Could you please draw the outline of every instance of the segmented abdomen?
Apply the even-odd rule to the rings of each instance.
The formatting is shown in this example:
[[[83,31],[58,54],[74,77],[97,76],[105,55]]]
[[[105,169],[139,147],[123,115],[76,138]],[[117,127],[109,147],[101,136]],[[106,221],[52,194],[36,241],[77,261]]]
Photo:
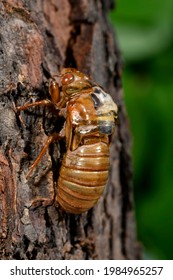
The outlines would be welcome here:
[[[58,181],[57,192],[56,199],[65,211],[76,214],[79,214],[88,210],[94,206],[97,202],[103,192],[108,179],[109,159],[109,148],[107,144],[102,142],[86,145],[84,145],[78,148],[74,151],[70,151],[68,150],[63,160]]]

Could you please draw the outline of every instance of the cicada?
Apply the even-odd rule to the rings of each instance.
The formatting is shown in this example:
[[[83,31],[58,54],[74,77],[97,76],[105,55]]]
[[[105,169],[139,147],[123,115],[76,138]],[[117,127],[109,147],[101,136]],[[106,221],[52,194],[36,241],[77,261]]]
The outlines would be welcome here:
[[[44,105],[45,106],[54,105],[56,114],[60,116],[64,115],[65,121],[64,126],[60,132],[50,135],[42,150],[35,161],[30,168],[26,178],[28,178],[33,170],[39,162],[51,143],[64,137],[66,144],[66,150],[62,162],[57,183],[55,200],[66,211],[75,214],[79,214],[87,211],[95,205],[102,194],[108,181],[108,177],[110,164],[110,144],[115,128],[117,116],[117,106],[109,94],[103,90],[103,88],[91,80],[88,76],[73,68],[65,68],[58,74],[53,76],[49,84],[50,99],[46,99],[23,105],[16,108],[19,110],[25,110],[31,107]]]

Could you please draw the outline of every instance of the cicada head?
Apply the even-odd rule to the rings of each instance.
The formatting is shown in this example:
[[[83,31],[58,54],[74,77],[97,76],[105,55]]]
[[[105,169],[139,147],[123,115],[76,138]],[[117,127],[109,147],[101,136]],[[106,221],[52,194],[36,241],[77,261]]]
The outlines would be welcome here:
[[[60,77],[61,75],[61,79],[62,91],[68,98],[69,99],[73,98],[75,95],[79,95],[80,94],[85,93],[90,89],[92,88],[92,85],[90,80],[88,76],[73,68],[64,68],[61,72]]]

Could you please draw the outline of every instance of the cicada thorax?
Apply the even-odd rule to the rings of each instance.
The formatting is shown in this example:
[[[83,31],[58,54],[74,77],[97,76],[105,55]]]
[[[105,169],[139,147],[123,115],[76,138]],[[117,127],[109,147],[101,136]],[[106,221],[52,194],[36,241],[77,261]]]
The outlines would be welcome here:
[[[109,137],[113,132],[115,124],[114,117],[115,106],[112,100],[99,86],[71,100],[67,107],[66,132],[67,151],[63,160],[57,185],[57,192],[56,199],[63,209],[68,212],[76,214],[79,214],[88,210],[95,205],[102,194],[107,183],[110,163],[109,146],[110,142]]]

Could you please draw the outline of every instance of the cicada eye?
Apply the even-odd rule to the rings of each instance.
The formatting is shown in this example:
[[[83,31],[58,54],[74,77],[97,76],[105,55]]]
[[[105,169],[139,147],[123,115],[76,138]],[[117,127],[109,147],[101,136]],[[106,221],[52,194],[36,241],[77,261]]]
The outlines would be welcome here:
[[[62,86],[67,85],[74,81],[74,75],[70,73],[68,73],[64,75],[62,79]]]

